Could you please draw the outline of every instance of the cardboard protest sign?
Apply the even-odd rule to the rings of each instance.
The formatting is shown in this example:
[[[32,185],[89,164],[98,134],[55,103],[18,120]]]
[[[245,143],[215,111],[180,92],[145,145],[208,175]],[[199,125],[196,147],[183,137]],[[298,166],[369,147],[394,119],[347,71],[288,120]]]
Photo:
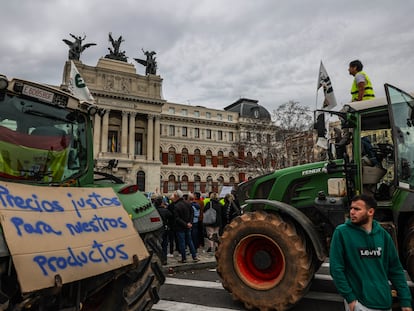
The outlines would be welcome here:
[[[54,286],[56,274],[60,276],[64,284],[96,275],[131,264],[135,255],[141,260],[149,256],[145,246],[139,235],[136,231],[130,218],[112,188],[81,188],[59,187],[40,187],[11,183],[0,182],[0,219],[7,244],[13,259],[22,291],[27,292]]]
[[[223,186],[219,195],[220,199],[221,198],[225,197],[226,194],[230,194],[233,189],[233,186]]]

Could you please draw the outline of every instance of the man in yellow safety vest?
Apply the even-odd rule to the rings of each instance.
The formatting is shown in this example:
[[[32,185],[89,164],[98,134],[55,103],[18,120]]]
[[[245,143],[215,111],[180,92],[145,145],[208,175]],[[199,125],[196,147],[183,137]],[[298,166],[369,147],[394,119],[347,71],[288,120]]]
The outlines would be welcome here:
[[[350,75],[354,76],[354,80],[351,89],[352,101],[358,101],[372,99],[375,97],[374,91],[370,80],[367,74],[361,70],[364,68],[360,60],[355,60],[350,62],[348,71]]]

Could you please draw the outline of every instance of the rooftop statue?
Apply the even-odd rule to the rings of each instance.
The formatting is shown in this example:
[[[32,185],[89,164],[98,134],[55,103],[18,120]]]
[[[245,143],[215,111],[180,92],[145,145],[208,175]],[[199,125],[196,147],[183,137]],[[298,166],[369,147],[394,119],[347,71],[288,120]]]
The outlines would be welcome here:
[[[88,47],[96,45],[96,43],[89,43],[82,45],[82,42],[86,39],[86,35],[85,34],[83,38],[80,36],[76,36],[70,33],[70,36],[76,40],[72,42],[72,41],[65,39],[62,40],[71,48],[69,48],[68,57],[69,60],[79,60],[80,58],[80,54]]]
[[[113,39],[112,34],[110,31],[109,36],[109,41],[112,45],[112,49],[111,47],[108,48],[109,52],[110,53],[106,55],[105,58],[108,58],[126,62],[127,61],[127,57],[125,55],[125,51],[120,52],[120,46],[123,41],[122,36],[121,36],[116,40]]]
[[[133,59],[136,61],[140,64],[141,64],[147,67],[145,73],[146,75],[151,74],[155,75],[156,74],[157,66],[156,57],[153,56],[157,53],[154,51],[150,51],[152,52],[146,51],[145,52],[142,48],[142,51],[146,57],[146,60],[135,58]]]

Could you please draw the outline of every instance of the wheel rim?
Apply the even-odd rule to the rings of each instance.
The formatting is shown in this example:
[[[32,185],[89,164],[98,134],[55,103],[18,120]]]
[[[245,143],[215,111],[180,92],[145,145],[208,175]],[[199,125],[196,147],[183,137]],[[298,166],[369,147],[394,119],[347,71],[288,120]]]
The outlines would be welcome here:
[[[284,254],[277,243],[268,237],[260,234],[255,234],[244,238],[237,244],[234,254],[234,262],[236,271],[239,277],[250,287],[261,290],[266,290],[271,288],[278,284],[284,275],[286,266]]]

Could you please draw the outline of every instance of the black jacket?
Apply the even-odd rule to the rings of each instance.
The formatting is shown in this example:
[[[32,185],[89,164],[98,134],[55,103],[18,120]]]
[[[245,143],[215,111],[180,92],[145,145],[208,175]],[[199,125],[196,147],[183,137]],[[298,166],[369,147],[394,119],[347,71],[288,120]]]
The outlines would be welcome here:
[[[169,230],[173,224],[174,222],[173,216],[174,217],[172,213],[168,208],[161,206],[157,206],[157,209],[162,219],[164,225],[164,229],[167,230]]]
[[[181,198],[174,203],[175,228],[175,230],[180,231],[182,231],[188,228],[187,225],[188,223],[192,223],[194,214],[192,206]]]
[[[227,225],[228,224],[236,217],[240,215],[240,211],[236,205],[233,201],[229,201],[225,200],[225,203],[223,207],[222,208],[222,214],[223,226]]]

